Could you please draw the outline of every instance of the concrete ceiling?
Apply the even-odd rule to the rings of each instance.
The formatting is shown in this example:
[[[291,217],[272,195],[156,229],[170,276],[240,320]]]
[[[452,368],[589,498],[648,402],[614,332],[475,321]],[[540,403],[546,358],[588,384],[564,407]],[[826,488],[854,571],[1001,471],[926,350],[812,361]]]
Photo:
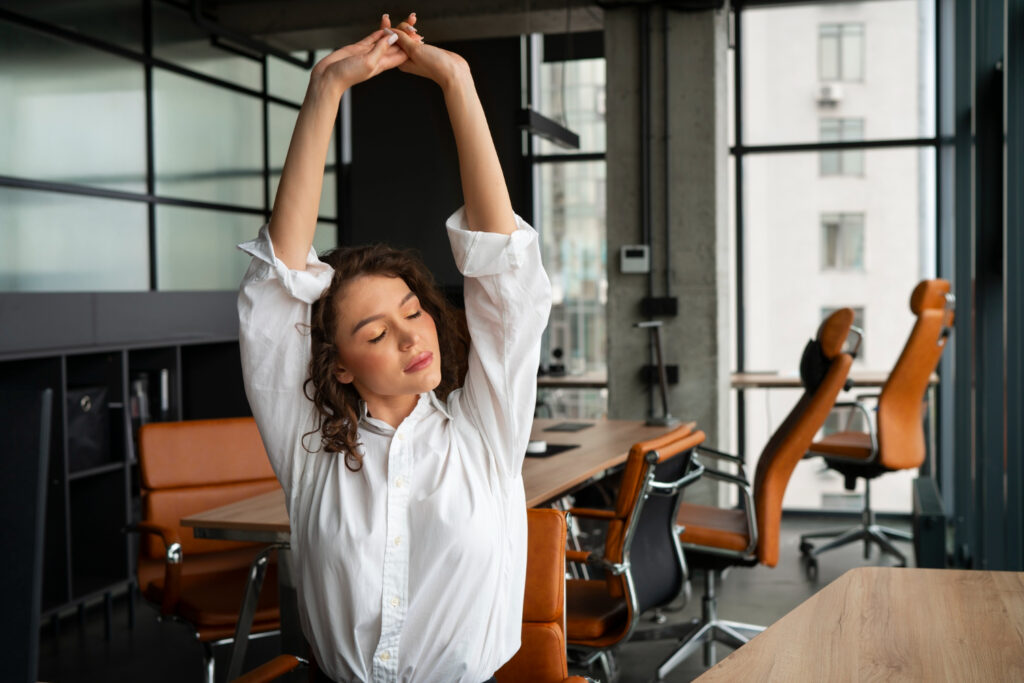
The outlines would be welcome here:
[[[267,42],[276,47],[292,51],[336,47],[357,40],[376,27],[382,12],[389,11],[394,21],[413,10],[418,12],[418,28],[428,41],[435,42],[522,35],[528,33],[564,33],[601,30],[604,12],[594,3],[577,0],[434,0],[418,6],[348,0],[205,0],[202,5],[206,14],[228,29]]]

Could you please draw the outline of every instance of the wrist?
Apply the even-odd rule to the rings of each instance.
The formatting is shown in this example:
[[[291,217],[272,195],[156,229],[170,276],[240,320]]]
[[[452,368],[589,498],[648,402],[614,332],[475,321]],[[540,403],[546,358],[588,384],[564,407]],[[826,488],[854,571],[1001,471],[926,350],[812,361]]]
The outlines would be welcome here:
[[[466,62],[460,56],[442,78],[438,80],[438,84],[446,95],[459,93],[468,90],[475,90],[475,86],[470,68]]]
[[[334,106],[337,106],[342,96],[349,86],[336,77],[329,69],[321,72],[316,72],[311,75],[305,98],[313,103],[322,101]]]

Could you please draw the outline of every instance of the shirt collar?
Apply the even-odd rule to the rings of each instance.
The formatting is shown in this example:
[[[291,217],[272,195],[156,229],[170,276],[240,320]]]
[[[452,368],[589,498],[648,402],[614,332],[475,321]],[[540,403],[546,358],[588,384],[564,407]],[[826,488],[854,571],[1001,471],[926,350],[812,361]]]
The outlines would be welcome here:
[[[420,394],[417,404],[412,412],[403,422],[413,424],[419,421],[432,410],[439,410],[446,418],[451,419],[446,403],[441,401],[432,390],[431,391]],[[390,436],[394,434],[395,428],[383,421],[369,415],[365,401],[359,400],[359,428],[385,436]]]

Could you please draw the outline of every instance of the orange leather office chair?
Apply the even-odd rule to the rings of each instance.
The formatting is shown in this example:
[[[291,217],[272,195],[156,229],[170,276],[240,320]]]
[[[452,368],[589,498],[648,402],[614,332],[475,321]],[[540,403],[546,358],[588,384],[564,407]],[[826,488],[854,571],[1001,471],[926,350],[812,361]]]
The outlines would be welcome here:
[[[752,492],[745,473],[743,458],[704,447],[698,447],[698,453],[737,464],[740,473],[735,475],[705,466],[704,476],[736,485],[741,493],[741,507],[728,509],[682,502],[678,511],[677,522],[683,528],[679,538],[690,567],[704,569],[705,591],[702,604],[702,616],[693,632],[684,639],[677,650],[657,671],[660,679],[704,645],[704,665],[714,664],[716,640],[737,648],[763,630],[762,626],[718,619],[715,589],[723,571],[732,566],[776,565],[779,557],[779,538],[783,496],[792,472],[826,419],[847,379],[853,358],[842,350],[855,318],[852,309],[844,308],[832,314],[819,327],[816,338],[806,345],[801,363],[801,375],[805,388],[804,393],[763,449],[755,473]]]
[[[806,559],[808,575],[816,576],[818,554],[860,540],[864,540],[864,558],[869,558],[871,543],[895,556],[904,567],[907,559],[893,544],[893,540],[912,541],[911,534],[876,524],[870,502],[870,479],[895,470],[917,468],[923,463],[926,452],[922,413],[930,376],[937,366],[953,323],[955,301],[948,281],[939,279],[921,281],[914,289],[910,299],[910,308],[917,318],[904,348],[877,398],[876,427],[862,401],[840,403],[836,405],[862,411],[869,432],[839,431],[811,444],[810,452],[825,456],[826,465],[844,475],[846,490],[854,490],[858,477],[865,480],[864,506],[861,526],[801,535],[801,552]],[[817,538],[833,538],[816,549],[808,540]]]
[[[564,630],[566,513],[551,509],[528,509],[527,513],[528,533],[527,563],[521,647],[515,656],[494,674],[499,683],[586,683],[587,679],[575,676],[568,677]],[[290,655],[281,655],[237,679],[235,683],[266,683],[307,663],[300,658]]]
[[[213,646],[232,643],[246,585],[255,558],[266,563],[265,545],[193,538],[192,530],[181,527],[180,518],[273,490],[278,487],[253,418],[231,418],[147,424],[139,431],[139,462],[142,492],[142,521],[127,529],[148,535],[141,539],[137,577],[143,596],[160,607],[161,616],[187,623],[203,645],[206,680],[211,683],[214,678]],[[269,586],[261,592],[253,620],[252,633],[268,635],[279,629],[276,565],[272,560],[266,568]]]
[[[641,614],[652,608],[667,605],[682,593],[686,584],[686,567],[674,524],[682,489],[700,476],[700,467],[695,465],[692,455],[695,448],[705,440],[705,434],[683,425],[657,438],[635,444],[631,449],[624,469],[614,510],[571,508],[570,514],[607,523],[604,549],[599,552],[567,551],[568,560],[583,564],[600,572],[601,578],[567,579],[567,637],[570,649],[587,668],[599,661],[610,681],[615,675],[613,649],[633,637]],[[645,639],[679,638],[678,627],[644,631]]]

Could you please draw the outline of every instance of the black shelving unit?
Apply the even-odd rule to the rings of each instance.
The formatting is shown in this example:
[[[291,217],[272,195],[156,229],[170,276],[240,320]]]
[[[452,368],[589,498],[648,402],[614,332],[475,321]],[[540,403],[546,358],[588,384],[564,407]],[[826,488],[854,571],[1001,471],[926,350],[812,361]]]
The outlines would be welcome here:
[[[207,339],[169,343],[0,354],[0,388],[53,389],[54,396],[43,564],[42,619],[58,626],[60,616],[103,599],[109,616],[111,596],[134,588],[137,539],[121,531],[138,517],[140,508],[136,442],[138,428],[143,422],[251,415],[244,393],[237,339]],[[70,416],[81,411],[67,402],[72,399],[79,401],[84,389],[93,395],[106,394],[102,404],[90,406],[96,412],[94,442],[102,445],[102,453],[91,452],[83,463],[70,433]]]

